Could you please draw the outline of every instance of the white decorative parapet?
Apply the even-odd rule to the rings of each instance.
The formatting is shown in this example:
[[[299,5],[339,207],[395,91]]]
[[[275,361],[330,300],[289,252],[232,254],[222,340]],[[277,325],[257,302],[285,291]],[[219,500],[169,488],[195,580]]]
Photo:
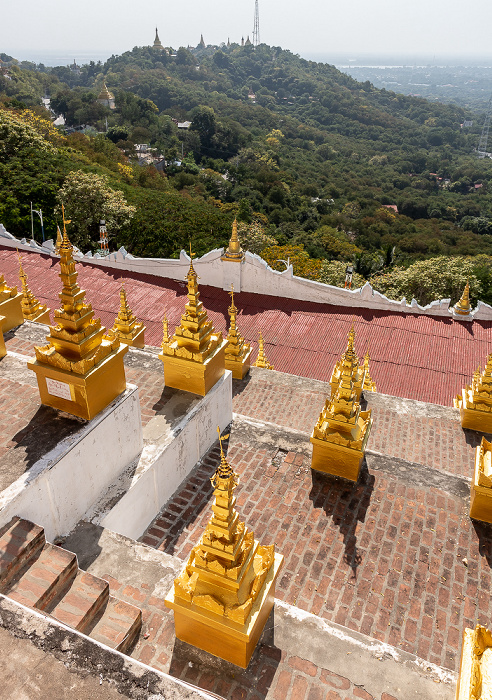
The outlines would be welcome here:
[[[214,249],[193,262],[201,284],[220,288],[229,291],[232,282],[236,291],[259,293],[272,296],[320,303],[351,308],[366,308],[384,311],[436,316],[457,318],[461,321],[492,320],[492,307],[482,302],[467,316],[455,316],[449,299],[436,300],[425,306],[420,306],[414,298],[409,304],[406,300],[395,301],[374,290],[367,281],[361,289],[349,290],[294,276],[292,265],[282,273],[271,269],[265,261],[257,255],[247,252],[242,262],[222,260],[224,249]],[[76,252],[73,256],[79,261],[106,269],[134,272],[181,281],[185,279],[189,267],[190,257],[182,250],[179,259],[139,258],[129,254],[123,247],[103,258],[98,254]],[[31,252],[36,251],[42,254],[55,256],[53,240],[49,240],[41,244],[23,239],[19,240],[6,231],[0,223],[0,246],[22,249]]]

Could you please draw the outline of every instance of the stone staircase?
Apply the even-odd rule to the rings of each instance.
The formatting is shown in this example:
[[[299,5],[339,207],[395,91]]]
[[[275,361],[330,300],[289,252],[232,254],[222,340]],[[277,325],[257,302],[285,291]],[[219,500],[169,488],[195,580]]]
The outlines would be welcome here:
[[[40,610],[66,625],[112,648],[124,653],[132,647],[140,632],[142,621],[141,609],[110,596],[107,582],[79,569],[76,555],[52,544],[46,542],[44,529],[26,520],[16,517],[0,530],[0,593],[28,607]]]

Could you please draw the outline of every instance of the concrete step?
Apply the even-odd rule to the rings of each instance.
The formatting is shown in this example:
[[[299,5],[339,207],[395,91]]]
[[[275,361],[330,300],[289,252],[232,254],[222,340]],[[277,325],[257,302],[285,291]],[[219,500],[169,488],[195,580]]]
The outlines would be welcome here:
[[[112,648],[124,653],[131,648],[139,634],[142,623],[142,617],[141,610],[134,606],[110,596],[108,603],[104,612],[92,630],[85,632],[91,638]]]
[[[61,599],[55,599],[47,610],[51,616],[64,624],[84,633],[90,629],[100,612],[107,605],[109,598],[109,586],[107,582],[79,569],[75,579],[70,588]]]
[[[0,592],[4,592],[18,574],[24,569],[28,567],[41,552],[45,544],[44,529],[30,522],[15,516],[9,523],[0,530]]]
[[[26,606],[44,610],[52,601],[55,597],[63,595],[68,589],[75,578],[78,568],[76,555],[51,544],[45,544],[41,553],[34,563],[3,592],[10,598]]]

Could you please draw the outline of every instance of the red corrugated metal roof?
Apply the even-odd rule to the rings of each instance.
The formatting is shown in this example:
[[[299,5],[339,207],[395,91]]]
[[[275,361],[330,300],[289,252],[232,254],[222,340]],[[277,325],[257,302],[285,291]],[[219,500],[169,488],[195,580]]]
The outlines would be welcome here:
[[[380,392],[451,406],[453,397],[471,378],[473,372],[479,364],[483,366],[487,355],[492,349],[492,321],[459,322],[447,317],[434,317],[368,309],[349,308],[251,293],[237,293],[234,299],[239,310],[238,323],[240,331],[253,346],[253,358],[257,355],[259,331],[264,335],[266,356],[277,370],[321,380],[329,379],[334,363],[346,346],[348,332],[354,321],[357,353],[362,357],[369,345],[371,359],[371,373]],[[119,291],[124,280],[129,303],[136,316],[146,324],[146,344],[159,346],[162,340],[162,317],[167,314],[171,332],[179,324],[186,298],[186,283],[138,273],[106,271],[88,263],[79,263],[77,267],[81,287],[86,290],[86,300],[91,303],[96,314],[107,327],[111,327],[119,307]],[[32,292],[53,310],[59,307],[60,282],[58,260],[35,253],[22,253],[23,262]],[[218,288],[200,286],[200,297],[217,330],[226,332],[230,299],[228,293]],[[0,269],[9,285],[19,285],[17,253],[0,247]]]

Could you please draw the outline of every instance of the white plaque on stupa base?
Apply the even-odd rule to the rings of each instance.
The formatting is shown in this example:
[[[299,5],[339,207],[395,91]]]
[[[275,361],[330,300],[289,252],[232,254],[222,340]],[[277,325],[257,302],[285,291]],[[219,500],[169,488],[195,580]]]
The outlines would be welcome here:
[[[57,380],[50,378],[46,378],[46,382],[47,388],[49,394],[69,401],[73,400],[71,388],[70,384]]]

